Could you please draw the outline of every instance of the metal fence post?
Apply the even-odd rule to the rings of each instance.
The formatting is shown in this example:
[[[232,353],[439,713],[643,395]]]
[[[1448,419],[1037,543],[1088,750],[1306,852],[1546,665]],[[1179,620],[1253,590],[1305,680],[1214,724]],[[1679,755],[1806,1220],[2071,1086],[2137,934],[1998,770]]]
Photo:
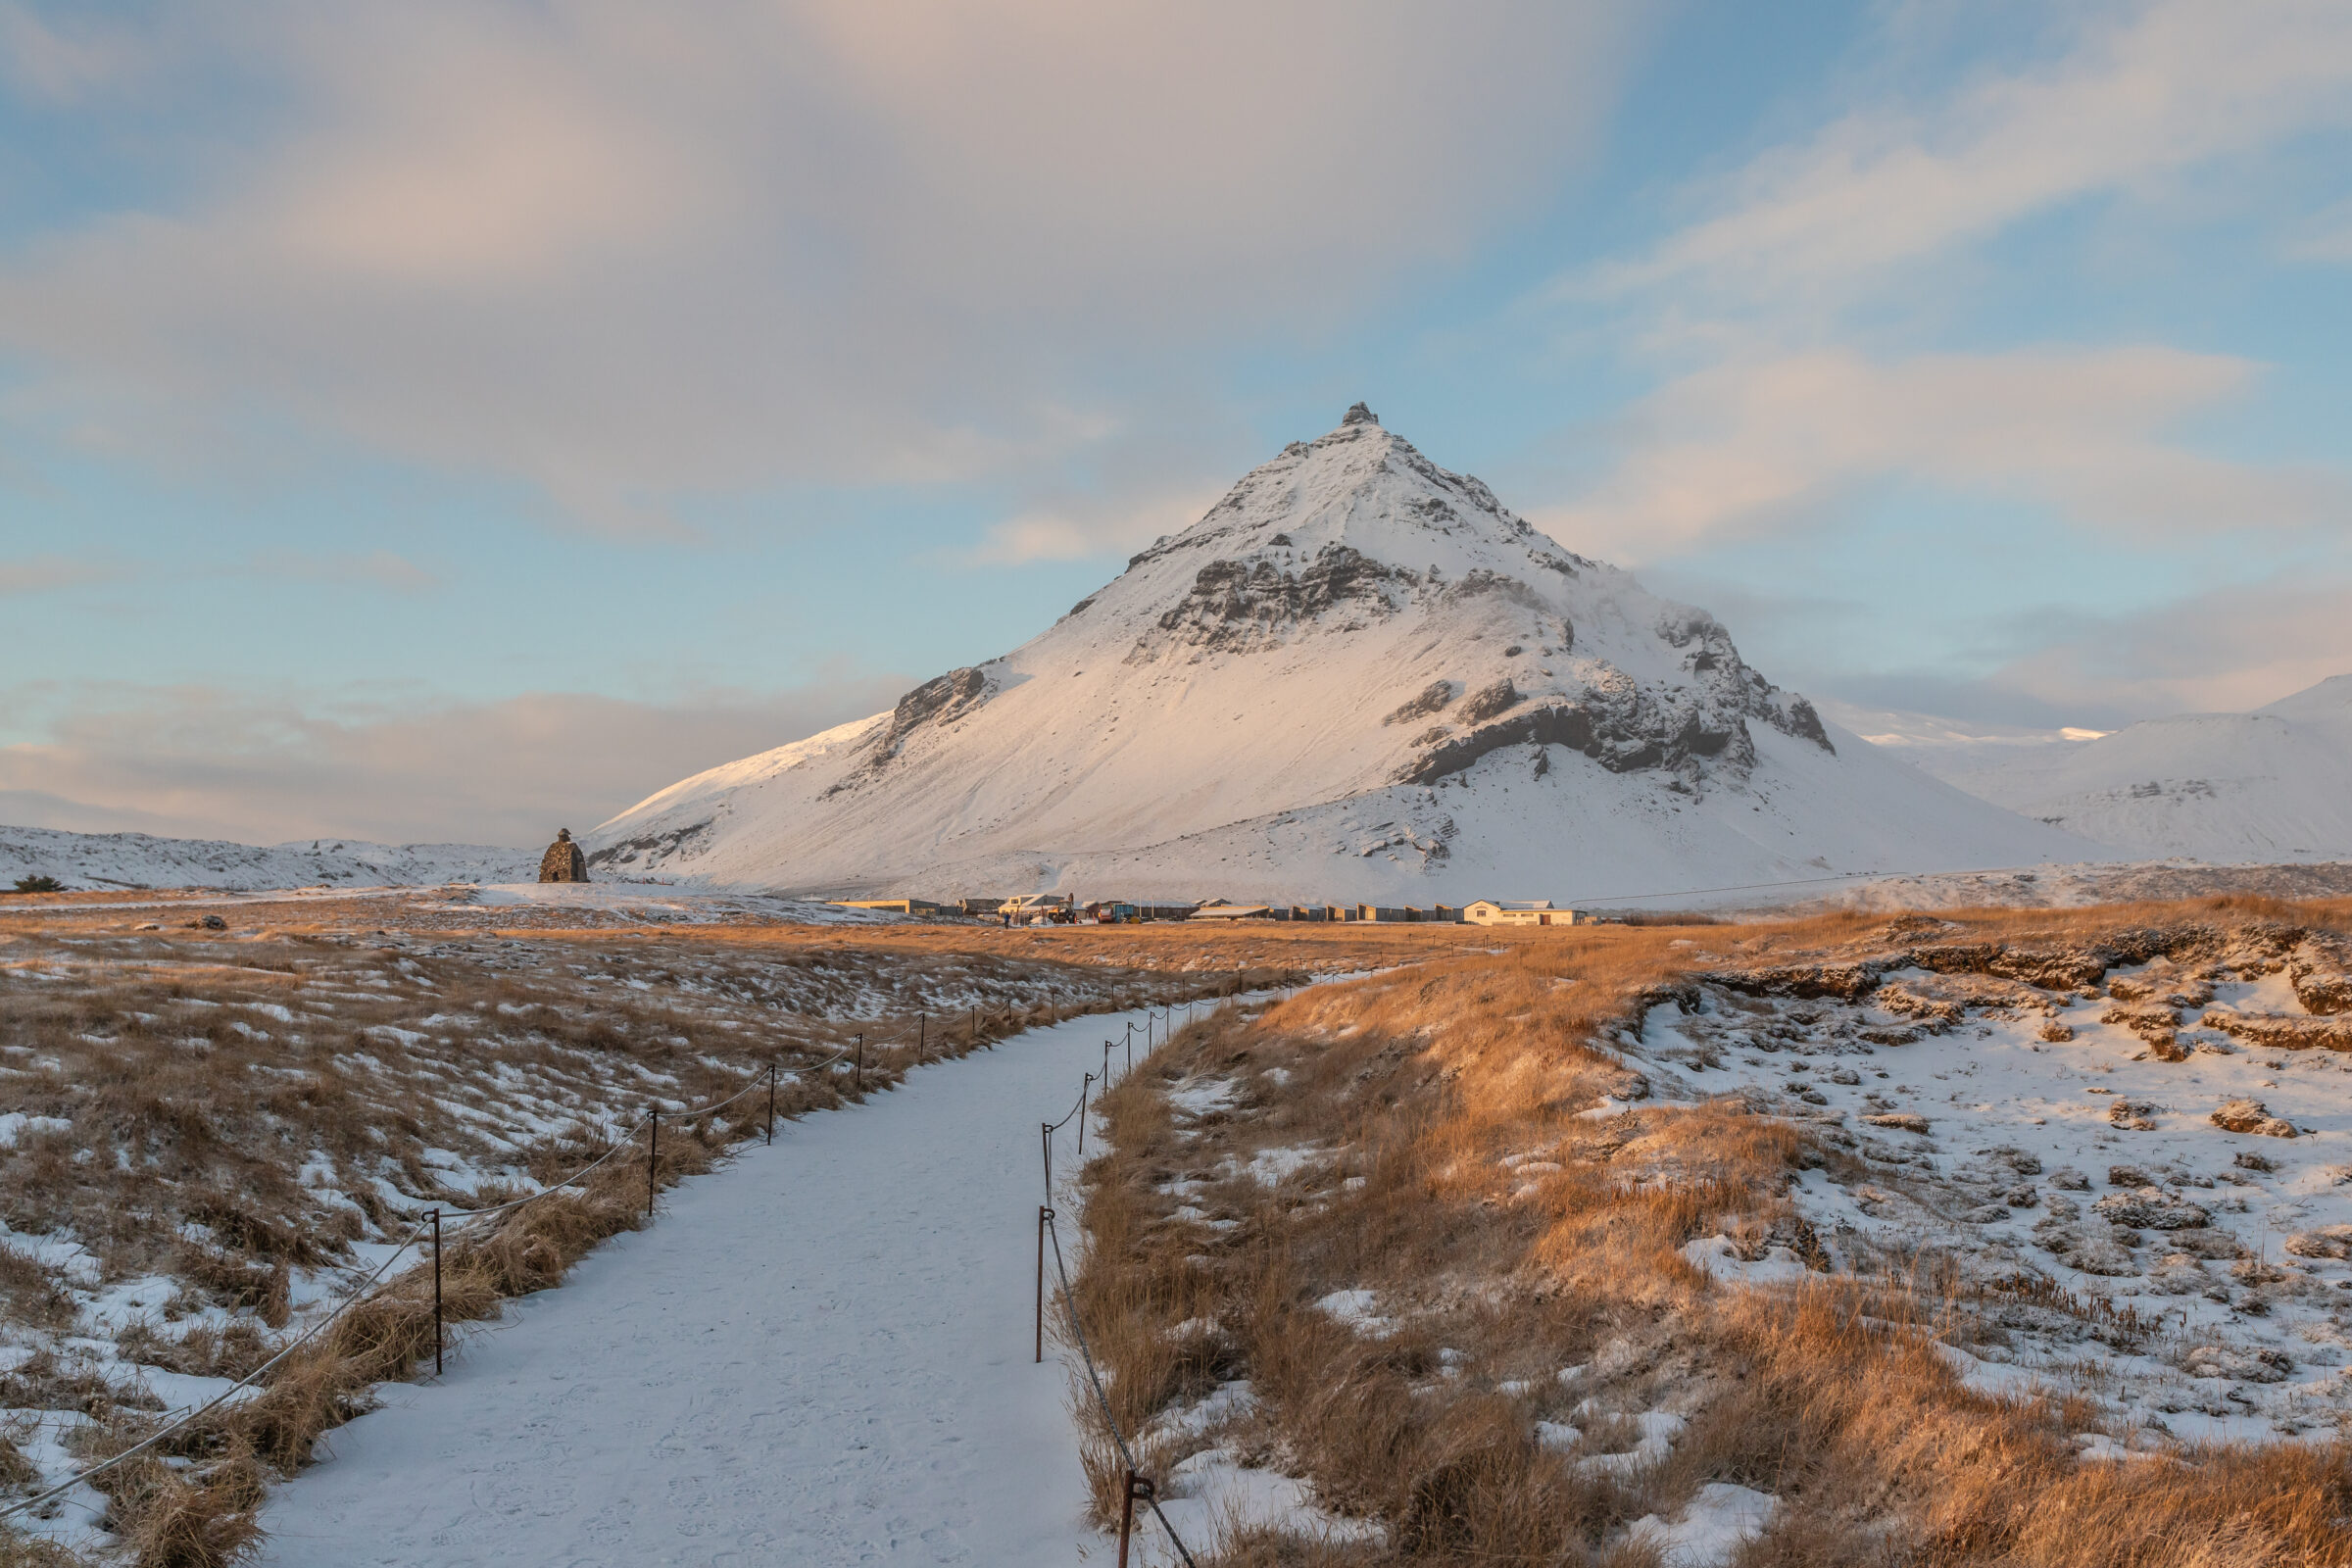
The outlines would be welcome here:
[[[1128,1568],[1129,1544],[1133,1522],[1138,1477],[1131,1471],[1123,1473],[1122,1509],[1119,1532],[1117,1561],[1118,1568]]]
[[[1052,1209],[1042,1204],[1039,1210],[1037,1241],[1036,1311],[1035,1364],[1042,1364],[1042,1356],[1045,1281],[1044,1271],[1048,1225],[1052,1218]]]
[[[855,1036],[856,1048],[856,1061],[855,1080],[857,1093],[861,1096],[863,1091],[862,1078],[862,1051],[864,1040],[863,1032],[859,1032]]]
[[[437,1378],[443,1373],[444,1328],[441,1209],[437,1206],[430,1212],[433,1230],[434,1267],[435,1370]]]
[[[1078,1156],[1083,1160],[1085,1131],[1086,1127],[1086,1109],[1090,1092],[1095,1082],[1095,1074],[1090,1073],[1083,1075],[1081,1099],[1078,1117],[1077,1148]]]
[[[648,1193],[647,1213],[650,1217],[655,1211],[659,1140],[659,1107],[650,1112],[650,1127],[648,1172]]]
[[[765,1141],[767,1145],[772,1146],[773,1135],[776,1115],[776,1101],[778,1074],[778,1064],[771,1062],[769,1077]]]

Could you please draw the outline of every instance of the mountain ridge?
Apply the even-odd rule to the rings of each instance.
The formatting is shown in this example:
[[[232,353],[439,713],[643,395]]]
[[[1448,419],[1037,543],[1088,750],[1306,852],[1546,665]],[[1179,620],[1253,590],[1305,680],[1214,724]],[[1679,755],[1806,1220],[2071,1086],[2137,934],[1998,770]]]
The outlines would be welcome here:
[[[1810,704],[1750,668],[1715,616],[1651,595],[1620,569],[1570,552],[1506,509],[1484,483],[1437,466],[1358,405],[1325,436],[1292,444],[1240,479],[1197,523],[1135,554],[1124,570],[1017,650],[917,685],[889,711],[679,781],[589,834],[593,864],[731,885],[861,892],[949,878],[1020,888],[1108,877],[1153,893],[1219,892],[1298,899],[1323,892],[1424,903],[1519,874],[1552,887],[1571,872],[1678,873],[1704,884],[1861,860],[1853,869],[1896,869],[1906,844],[1954,866],[2095,857],[2101,849],[1999,812],[1834,734]]]
[[[73,889],[211,887],[234,892],[319,885],[371,886],[426,886],[450,882],[504,883],[534,879],[539,852],[493,846],[455,844],[387,845],[364,840],[325,838],[260,847],[232,841],[171,838],[141,833],[89,834],[35,827],[0,826],[0,886],[22,877],[52,875]]]
[[[2352,859],[2352,675],[2343,673],[2246,712],[2186,713],[2140,721],[2092,740],[2023,748],[1917,749],[1920,766],[1997,805],[2113,845],[2133,857],[2189,858],[2225,864]]]

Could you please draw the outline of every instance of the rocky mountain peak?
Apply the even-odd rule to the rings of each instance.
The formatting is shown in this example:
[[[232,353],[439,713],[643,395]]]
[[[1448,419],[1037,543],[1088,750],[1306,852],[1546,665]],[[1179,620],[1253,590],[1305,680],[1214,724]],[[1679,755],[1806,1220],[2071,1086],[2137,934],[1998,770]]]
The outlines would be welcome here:
[[[1685,795],[1745,780],[1756,760],[1750,720],[1830,752],[1833,745],[1810,705],[1745,666],[1728,632],[1705,612],[1657,600],[1622,571],[1569,553],[1505,508],[1481,480],[1440,467],[1358,405],[1339,426],[1310,442],[1296,442],[1241,479],[1197,524],[1154,545],[1063,621],[1074,632],[1140,674],[1240,660],[1280,667],[1298,658],[1368,665],[1364,678],[1397,683],[1382,696],[1383,728],[1396,735],[1397,706],[1435,689],[1473,695],[1458,707],[1405,729],[1388,776],[1426,786],[1463,774],[1497,750],[1567,747],[1608,771],[1657,773]]]
[[[1854,812],[1803,805],[1810,787],[1838,794],[1847,764],[1810,706],[1746,666],[1725,627],[1701,611],[1656,598],[1625,572],[1567,551],[1504,507],[1482,481],[1442,468],[1358,404],[1334,430],[1288,446],[1244,476],[1197,522],[1133,557],[1126,569],[1020,648],[915,687],[890,711],[680,784],[600,830],[608,845],[656,844],[641,864],[753,867],[782,886],[961,861],[1021,886],[1046,885],[1081,853],[1102,865],[1157,866],[1151,880],[1234,876],[1233,889],[1314,891],[1299,879],[1340,873],[1334,856],[1379,860],[1347,873],[1348,885],[1459,875],[1462,858],[1521,875],[1531,845],[1587,870],[1645,843],[1667,858],[1700,852],[1682,836],[1703,809],[1714,833],[1776,871],[1818,856],[1819,822],[1844,831]]]

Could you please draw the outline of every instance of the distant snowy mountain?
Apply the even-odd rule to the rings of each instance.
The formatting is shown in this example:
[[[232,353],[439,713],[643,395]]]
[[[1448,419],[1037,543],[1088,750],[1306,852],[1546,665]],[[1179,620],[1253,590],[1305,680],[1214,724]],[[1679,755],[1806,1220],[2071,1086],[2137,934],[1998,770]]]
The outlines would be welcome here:
[[[1621,570],[1567,553],[1502,507],[1482,482],[1440,469],[1358,405],[1331,434],[1292,446],[1247,476],[1198,523],[1132,558],[1127,570],[1013,654],[925,682],[888,711],[682,781],[605,823],[587,838],[595,867],[793,892],[955,894],[1022,891],[1429,903],[1484,896],[1589,897],[1818,876],[1829,870],[1946,869],[2100,858],[2102,849],[1983,804],[1824,725],[1810,704],[1744,665],[1727,631],[1704,612],[1655,599]]]
[[[2352,858],[2352,675],[2339,675],[2252,712],[2189,714],[2144,721],[2088,742],[2027,747],[1905,748],[1920,766],[1984,799],[2143,858],[2180,858],[2235,864]]]
[[[384,846],[361,841],[326,839],[265,847],[218,841],[162,838],[136,833],[98,835],[0,825],[0,890],[22,877],[47,875],[74,889],[201,887],[245,891],[340,883],[353,886],[432,885],[453,881],[503,883],[534,880],[539,853],[471,845]]]

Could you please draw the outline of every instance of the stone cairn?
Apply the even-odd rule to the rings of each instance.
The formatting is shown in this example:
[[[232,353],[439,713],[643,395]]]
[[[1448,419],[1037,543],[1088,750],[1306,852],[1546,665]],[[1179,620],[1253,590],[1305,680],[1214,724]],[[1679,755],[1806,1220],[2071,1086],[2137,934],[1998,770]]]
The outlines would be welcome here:
[[[585,858],[578,845],[573,842],[567,828],[561,828],[555,841],[543,855],[538,880],[542,883],[584,882],[589,882]]]

